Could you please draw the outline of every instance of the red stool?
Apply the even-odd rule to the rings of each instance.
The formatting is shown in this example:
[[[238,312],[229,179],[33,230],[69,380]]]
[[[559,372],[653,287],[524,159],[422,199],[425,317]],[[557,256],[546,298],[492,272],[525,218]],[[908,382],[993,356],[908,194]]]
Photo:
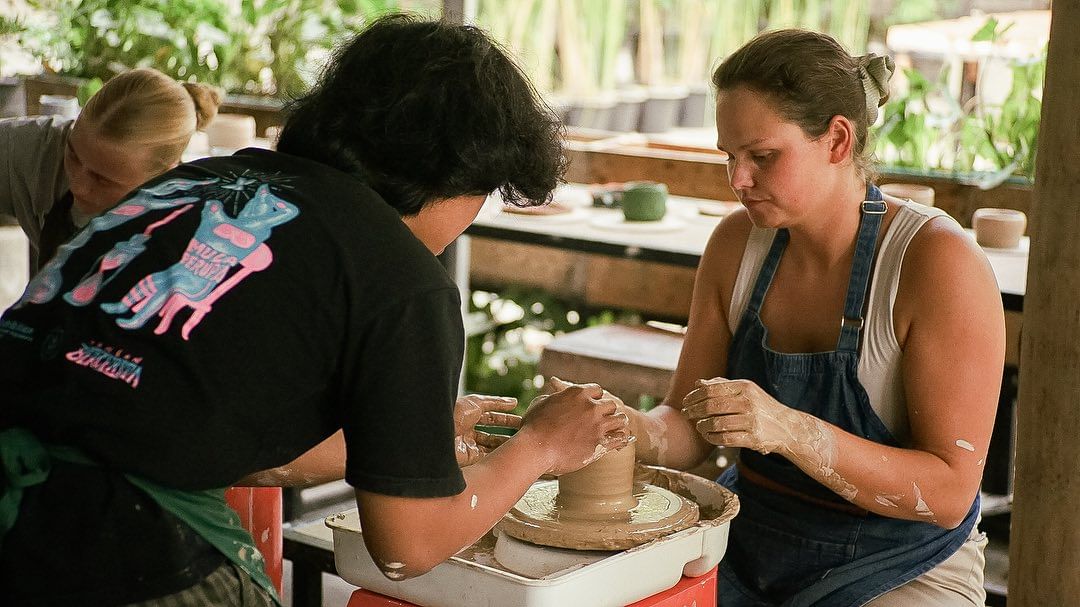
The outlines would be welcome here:
[[[717,568],[713,568],[708,574],[694,578],[684,577],[674,587],[634,603],[626,607],[685,607],[693,604],[699,607],[717,607]],[[414,603],[377,594],[363,589],[358,589],[352,594],[346,607],[417,607]]]
[[[267,573],[280,595],[283,591],[282,581],[283,569],[282,504],[282,489],[278,487],[232,487],[225,491],[226,503],[239,514],[242,526],[252,534],[255,545],[263,555]]]

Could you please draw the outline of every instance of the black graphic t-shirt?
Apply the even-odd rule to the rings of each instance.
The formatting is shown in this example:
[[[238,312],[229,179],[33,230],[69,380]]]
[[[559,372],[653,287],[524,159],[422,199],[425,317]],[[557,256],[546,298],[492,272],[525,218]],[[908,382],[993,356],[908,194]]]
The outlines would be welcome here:
[[[21,425],[48,443],[78,446],[106,470],[137,474],[173,488],[200,489],[228,486],[250,473],[288,463],[342,427],[348,448],[346,480],[358,488],[388,495],[427,497],[454,495],[465,487],[454,457],[452,411],[464,345],[457,288],[432,254],[410,233],[394,210],[358,180],[321,164],[274,152],[246,149],[231,157],[211,158],[180,166],[143,186],[58,248],[56,256],[34,277],[21,301],[0,318],[0,383],[6,393],[0,405],[0,428]],[[135,537],[123,530],[101,529],[101,535],[120,534],[121,538],[57,538],[49,537],[41,516],[25,516],[0,546],[0,570],[19,559],[11,540],[41,532],[51,541],[125,545],[138,554],[168,552],[171,541],[181,550],[193,541],[171,537]],[[49,503],[47,496],[69,490],[78,495],[89,474],[64,473],[27,493],[26,502],[52,514],[71,511],[73,502]],[[111,489],[87,508],[117,499]],[[109,508],[135,505],[127,497]]]

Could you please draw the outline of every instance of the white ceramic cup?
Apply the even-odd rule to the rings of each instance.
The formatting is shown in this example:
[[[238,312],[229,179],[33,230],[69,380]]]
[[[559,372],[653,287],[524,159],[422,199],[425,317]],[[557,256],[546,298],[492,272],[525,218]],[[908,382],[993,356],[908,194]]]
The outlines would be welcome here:
[[[935,200],[935,190],[931,187],[923,185],[906,183],[887,183],[879,186],[879,189],[884,193],[903,199],[909,199],[920,204],[927,206],[934,206]]]
[[[73,96],[44,94],[39,97],[39,114],[44,116],[47,115],[56,115],[64,118],[73,119],[78,116],[80,109],[79,103],[77,98]]]
[[[265,138],[271,147],[275,149],[280,138],[282,127],[280,126],[268,126],[265,131]]]
[[[5,225],[0,222],[0,313],[19,300],[29,279],[29,242],[19,225]]]
[[[1008,249],[1018,247],[1026,227],[1026,215],[1021,211],[999,208],[981,208],[974,211],[972,218],[972,224],[978,244],[985,247]]]
[[[255,137],[256,125],[254,117],[242,114],[224,114],[218,113],[205,129],[210,147],[231,150],[236,150],[249,146]]]
[[[192,136],[184,153],[191,156],[200,157],[207,155],[210,151],[209,138],[205,131],[195,131]]]

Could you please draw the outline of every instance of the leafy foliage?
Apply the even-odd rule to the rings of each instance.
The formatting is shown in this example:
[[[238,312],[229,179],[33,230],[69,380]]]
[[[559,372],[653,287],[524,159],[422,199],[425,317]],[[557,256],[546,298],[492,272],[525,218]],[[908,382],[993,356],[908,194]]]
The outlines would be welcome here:
[[[470,303],[470,311],[483,313],[491,329],[469,338],[466,347],[465,374],[465,390],[471,392],[517,397],[521,412],[540,391],[544,383],[537,371],[541,349],[556,335],[585,327],[623,321],[631,322],[637,319],[633,313],[608,310],[587,311],[538,289],[526,288],[509,288],[499,293],[474,291]]]
[[[988,189],[1016,176],[1033,182],[1041,106],[1042,89],[1046,66],[1046,48],[1038,56],[1026,61],[1013,61],[1009,66],[1012,80],[1010,90],[1002,102],[990,102],[979,92],[963,106],[949,93],[945,84],[949,76],[946,69],[934,83],[910,68],[904,72],[909,84],[907,92],[893,96],[883,110],[883,121],[877,129],[877,154],[886,165],[925,170],[936,170],[961,175]],[[995,41],[1009,28],[989,19],[972,40]]]
[[[304,91],[313,81],[322,62],[336,43],[361,27],[366,20],[393,10],[413,7],[435,12],[436,1],[422,3],[403,0],[246,0],[30,0],[30,5],[57,18],[54,23],[33,25],[20,35],[22,44],[43,59],[50,70],[66,75],[106,80],[121,71],[135,67],[153,67],[182,80],[194,80],[221,86],[230,92],[280,95]]]

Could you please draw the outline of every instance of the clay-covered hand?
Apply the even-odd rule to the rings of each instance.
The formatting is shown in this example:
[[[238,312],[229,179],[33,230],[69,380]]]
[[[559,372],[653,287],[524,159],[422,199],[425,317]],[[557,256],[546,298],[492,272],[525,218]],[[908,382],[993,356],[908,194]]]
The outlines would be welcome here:
[[[788,453],[804,417],[797,411],[779,402],[750,380],[729,380],[721,377],[705,380],[698,380],[696,387],[683,399],[683,411],[706,441],[715,445],[731,447],[744,447],[766,454],[774,452]]]
[[[608,402],[615,403],[617,408],[616,414],[626,415],[629,421],[631,434],[637,435],[636,429],[634,424],[635,420],[635,413],[640,413],[627,405],[619,398],[603,388],[603,393],[601,400]],[[577,384],[563,380],[560,378],[551,376],[544,386],[554,391],[562,390]]]
[[[454,412],[455,434],[455,449],[458,466],[464,467],[475,463],[488,453],[510,438],[509,436],[488,433],[476,429],[476,425],[516,429],[522,426],[522,417],[510,413],[517,405],[517,400],[513,398],[472,394],[460,397],[456,400]]]
[[[534,398],[524,416],[523,432],[528,432],[551,461],[547,474],[560,475],[577,470],[594,461],[609,451],[619,449],[628,444],[631,436],[628,416],[619,409],[622,401],[604,392],[597,384],[571,384],[552,377],[552,382],[558,391]]]

